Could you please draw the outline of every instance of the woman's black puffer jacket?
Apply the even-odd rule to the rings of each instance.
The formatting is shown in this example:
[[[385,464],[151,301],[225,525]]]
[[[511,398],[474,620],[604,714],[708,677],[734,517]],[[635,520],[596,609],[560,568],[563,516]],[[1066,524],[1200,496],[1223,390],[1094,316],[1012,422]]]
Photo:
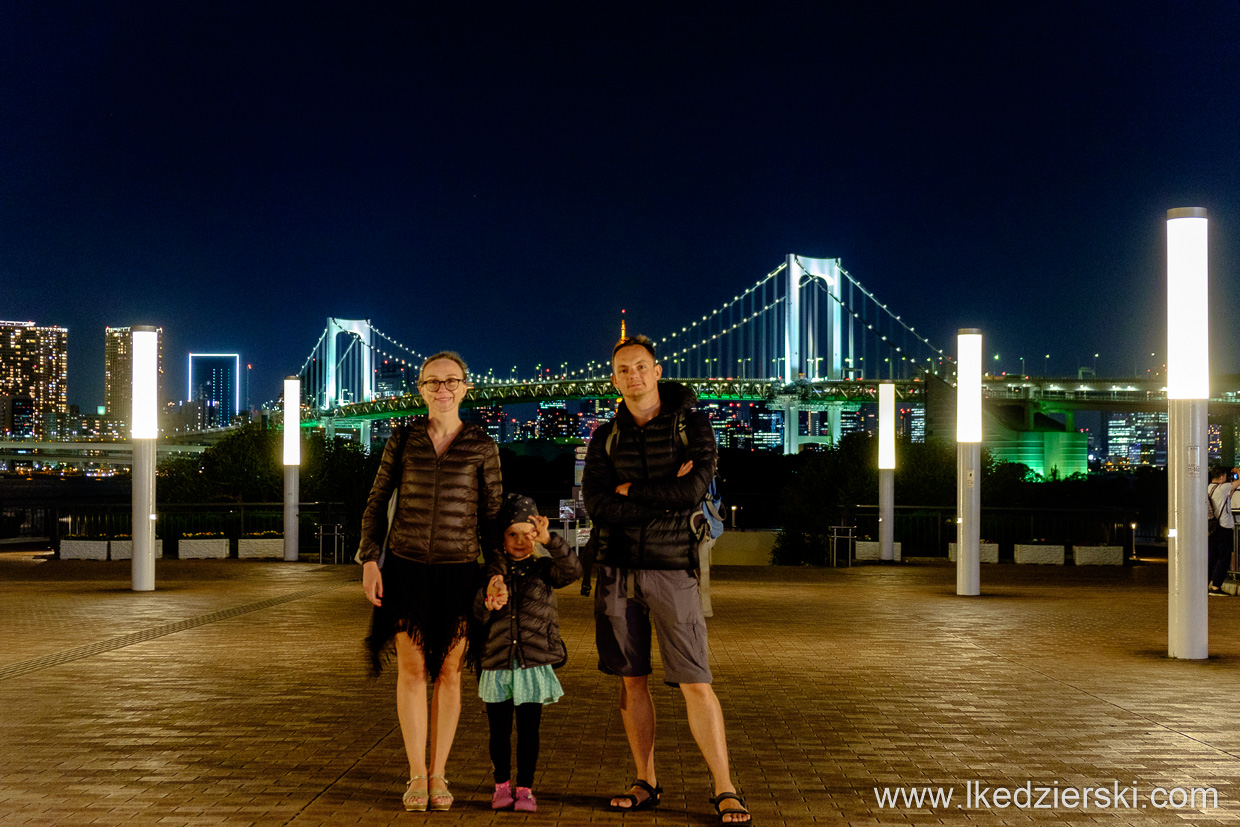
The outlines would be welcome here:
[[[485,624],[486,639],[481,666],[483,670],[510,669],[515,659],[518,668],[546,665],[559,666],[567,660],[566,648],[560,636],[557,604],[554,589],[570,584],[581,577],[581,568],[576,552],[559,535],[553,534],[546,547],[550,557],[531,556],[519,561],[503,558],[501,563],[508,592],[508,603],[502,608],[493,612],[484,607],[486,588],[480,589],[475,600],[474,611],[476,617]]]
[[[498,447],[479,425],[467,422],[442,455],[437,457],[424,418],[409,424],[401,458],[395,456],[401,443],[401,429],[397,429],[387,443],[362,519],[362,536],[357,558],[361,563],[379,560],[386,535],[389,551],[401,557],[424,564],[477,562],[481,549],[497,547],[496,520],[502,500],[502,485]],[[388,527],[388,501],[399,483],[399,494],[390,533]]]

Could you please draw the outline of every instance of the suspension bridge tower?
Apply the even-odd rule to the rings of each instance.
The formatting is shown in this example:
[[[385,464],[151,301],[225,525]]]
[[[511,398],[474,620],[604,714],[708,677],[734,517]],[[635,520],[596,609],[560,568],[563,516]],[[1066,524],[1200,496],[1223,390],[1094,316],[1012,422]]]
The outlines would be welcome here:
[[[821,380],[837,381],[843,378],[843,367],[841,268],[839,259],[813,258],[788,253],[785,270],[784,346],[782,380],[788,392],[780,395],[784,416],[784,453],[793,455],[799,451],[799,430],[800,400],[793,387],[799,382]],[[839,441],[842,405],[834,403],[827,410],[831,439]],[[818,305],[825,291],[827,306],[821,312]],[[816,281],[819,289],[803,292],[803,288]]]
[[[374,388],[373,339],[370,320],[351,320],[328,317],[324,344],[325,349],[322,409],[334,410],[349,402],[367,402],[375,399]],[[371,423],[367,420],[362,423],[361,444],[369,448]],[[341,334],[348,334],[347,344],[341,353],[339,338]],[[352,398],[347,398],[343,392],[347,384]],[[344,368],[348,358],[349,369]]]

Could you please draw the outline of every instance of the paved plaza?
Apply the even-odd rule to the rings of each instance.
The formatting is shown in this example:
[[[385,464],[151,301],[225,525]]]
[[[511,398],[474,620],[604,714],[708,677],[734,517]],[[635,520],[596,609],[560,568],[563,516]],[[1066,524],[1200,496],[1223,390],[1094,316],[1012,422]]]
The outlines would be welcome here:
[[[1240,598],[1210,599],[1211,659],[1197,662],[1166,659],[1166,565],[1150,564],[1118,568],[986,565],[980,598],[956,597],[954,569],[941,560],[845,569],[721,568],[715,571],[711,642],[718,693],[727,717],[732,764],[758,824],[1202,824],[1240,820]],[[560,672],[567,696],[545,711],[536,814],[491,813],[485,715],[471,677],[449,775],[458,802],[449,813],[405,814],[399,804],[407,773],[394,707],[392,674],[373,682],[365,673],[361,641],[369,618],[356,567],[269,561],[159,561],[155,593],[130,592],[128,563],[43,560],[30,552],[6,552],[0,556],[0,818],[5,825],[292,825],[383,824],[704,825],[717,823],[708,802],[709,778],[688,731],[679,692],[658,685],[658,765],[665,796],[658,811],[618,815],[602,806],[633,774],[616,702],[617,685],[595,670],[591,602],[572,586],[559,592],[569,663]],[[900,796],[927,787],[952,791],[952,801],[935,806],[901,798],[883,807],[875,788]],[[1216,790],[1218,808],[1158,809],[1159,802],[1185,803],[1193,787]],[[1087,809],[1071,798],[1082,787],[1093,791]]]

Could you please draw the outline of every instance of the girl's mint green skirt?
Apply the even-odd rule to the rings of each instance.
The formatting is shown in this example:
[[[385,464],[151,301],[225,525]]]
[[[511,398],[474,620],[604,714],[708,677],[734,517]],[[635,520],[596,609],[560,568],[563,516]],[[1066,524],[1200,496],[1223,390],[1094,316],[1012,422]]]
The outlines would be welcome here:
[[[517,705],[528,703],[550,704],[556,702],[563,694],[562,687],[551,664],[518,669],[514,660],[513,669],[484,670],[479,679],[479,696],[485,703],[500,703],[510,699]]]

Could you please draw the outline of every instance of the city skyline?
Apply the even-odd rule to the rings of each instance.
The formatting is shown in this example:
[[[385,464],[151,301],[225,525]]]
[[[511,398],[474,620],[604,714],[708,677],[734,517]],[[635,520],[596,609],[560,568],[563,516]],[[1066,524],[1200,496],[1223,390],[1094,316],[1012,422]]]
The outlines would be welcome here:
[[[1218,373],[1240,371],[1240,350],[1227,322],[1240,311],[1233,283],[1240,212],[1240,56],[1234,46],[1240,7],[1220,0],[1195,4],[790,5],[680,4],[658,9],[425,6],[381,2],[361,9],[256,3],[187,8],[142,0],[121,8],[82,3],[0,9],[0,46],[8,81],[0,91],[0,200],[8,220],[0,228],[2,315],[71,330],[70,401],[86,408],[102,402],[102,327],[153,324],[165,329],[165,353],[240,352],[255,366],[252,399],[274,399],[283,376],[297,372],[327,317],[366,318],[424,351],[457,348],[472,365],[498,371],[606,358],[623,307],[630,330],[661,338],[755,282],[791,254],[838,258],[857,279],[949,353],[958,327],[980,327],[1003,369],[1068,374],[1096,359],[1099,375],[1126,375],[1164,352],[1163,224],[1167,208],[1202,205],[1211,212],[1211,312]],[[170,360],[170,386],[183,384],[182,367]]]

